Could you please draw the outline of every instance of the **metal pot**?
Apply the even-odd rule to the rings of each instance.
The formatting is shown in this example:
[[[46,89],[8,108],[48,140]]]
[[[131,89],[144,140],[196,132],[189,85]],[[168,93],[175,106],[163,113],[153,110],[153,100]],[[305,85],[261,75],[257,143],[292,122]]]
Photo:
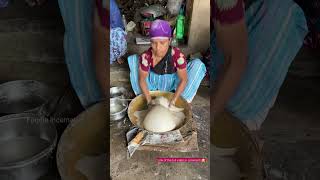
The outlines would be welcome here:
[[[128,116],[131,123],[140,128],[143,129],[140,125],[142,122],[133,114],[137,111],[141,111],[147,108],[147,103],[145,98],[141,93],[140,95],[134,98],[130,103],[128,107]],[[191,107],[185,99],[181,97],[179,97],[176,103],[176,106],[184,108],[185,119],[184,123],[180,126],[175,128],[175,130],[179,129],[180,131],[184,131],[181,129],[188,129],[189,125],[192,124],[192,112]],[[155,97],[162,96],[167,98],[168,99],[172,99],[173,95],[175,94],[171,92],[159,91],[150,91],[150,96]],[[167,131],[169,132],[157,133],[158,134],[166,134],[171,133],[171,131]]]
[[[49,159],[56,145],[57,137],[55,126],[46,119],[42,119],[35,115],[30,113],[9,115],[0,117],[0,180],[36,180],[47,173],[50,163]]]
[[[160,4],[154,4],[147,7],[144,7],[140,10],[140,14],[145,17],[149,17],[152,16],[153,18],[157,18],[166,14],[167,14],[167,9],[165,8]]]
[[[122,100],[118,98],[113,98],[111,99],[110,100],[110,119],[115,121],[118,120],[119,120],[125,117],[127,113],[128,106],[128,102],[126,100]]]
[[[110,89],[110,99],[119,98],[125,98],[125,93],[126,95],[127,91],[124,87],[113,87],[111,88]]]
[[[113,87],[111,88],[110,89],[110,119],[115,121],[118,120],[119,120],[126,116],[127,113],[128,103],[126,100],[121,100],[126,98],[126,94],[129,92],[123,87]]]
[[[47,102],[51,100],[58,94],[56,90],[50,88],[44,84],[37,81],[31,80],[15,80],[17,81],[12,81],[4,83],[0,85],[0,115],[4,115],[27,112],[37,113],[42,106]]]
[[[105,101],[94,105],[87,109],[82,113],[72,120],[64,132],[59,141],[56,158],[57,158],[57,164],[60,175],[62,180],[83,180],[94,179],[87,176],[88,175],[96,175],[100,178],[94,178],[98,180],[101,179],[107,179],[106,174],[107,176],[107,162],[105,158],[101,158],[102,162],[99,160],[93,164],[98,164],[102,163],[102,165],[97,167],[87,164],[87,169],[78,168],[79,162],[87,157],[98,156],[107,152],[107,143],[109,139],[109,135],[107,102]]]
[[[214,124],[212,132],[213,132],[210,137],[212,145],[219,147],[225,147],[232,148],[236,147],[237,151],[234,157],[235,161],[239,167],[241,171],[241,173],[247,176],[242,180],[262,180],[267,179],[263,176],[265,176],[264,166],[263,151],[260,147],[256,139],[252,135],[247,126],[238,119],[234,117],[230,112],[224,112],[220,113],[218,117],[214,119]],[[233,136],[232,140],[229,139]],[[232,129],[232,131],[229,130]]]

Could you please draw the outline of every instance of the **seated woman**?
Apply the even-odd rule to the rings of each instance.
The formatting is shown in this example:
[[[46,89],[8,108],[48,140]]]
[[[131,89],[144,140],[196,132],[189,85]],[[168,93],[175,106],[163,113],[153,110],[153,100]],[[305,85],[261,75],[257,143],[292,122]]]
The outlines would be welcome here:
[[[213,86],[213,91],[211,102],[211,117],[213,117],[210,137],[212,143],[221,147],[233,147],[238,146],[237,138],[232,129],[232,123],[228,127],[225,122],[234,119],[238,120],[246,124],[249,129],[254,131],[259,130],[269,111],[274,104],[281,86],[283,83],[289,67],[302,45],[307,32],[306,20],[303,12],[299,6],[291,0],[253,0],[249,1],[239,0],[222,1],[218,0],[212,0],[212,17],[214,30],[211,37],[211,42],[212,62],[211,73],[212,81],[216,81]],[[223,143],[214,137],[225,137]]]
[[[176,91],[170,103],[173,106],[180,95],[189,103],[192,101],[199,87],[201,82],[205,75],[206,71],[205,65],[198,59],[193,60],[187,64],[186,58],[179,48],[173,47],[170,46],[172,31],[168,22],[163,20],[155,20],[152,24],[150,29],[151,47],[140,56],[134,55],[130,56],[128,59],[130,70],[130,79],[132,87],[136,95],[143,93],[149,104],[151,100],[149,92],[154,90],[167,91]]]

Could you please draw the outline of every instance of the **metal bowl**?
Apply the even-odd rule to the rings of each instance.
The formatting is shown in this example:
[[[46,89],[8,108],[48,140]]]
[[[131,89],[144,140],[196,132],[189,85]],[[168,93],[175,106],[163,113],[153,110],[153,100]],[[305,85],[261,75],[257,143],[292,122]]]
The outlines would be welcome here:
[[[246,125],[236,118],[230,113],[226,112],[222,112],[218,117],[214,119],[214,124],[212,132],[210,136],[211,145],[218,147],[237,147],[237,152],[234,157],[235,160],[240,168],[242,173],[246,175],[246,178],[242,178],[245,180],[260,180],[265,179],[264,177],[265,173],[264,168],[263,149],[261,149],[256,139],[252,135],[252,134]],[[223,133],[231,128],[233,129],[227,133]],[[229,137],[234,137],[231,142]]]
[[[62,180],[76,180],[105,179],[109,179],[106,177],[107,163],[102,163],[107,161],[103,158],[94,158],[94,165],[91,160],[87,165],[83,164],[83,159],[88,159],[88,157],[100,157],[101,154],[107,153],[107,144],[109,137],[109,129],[107,125],[108,120],[106,120],[108,113],[107,106],[108,102],[104,101],[90,107],[73,119],[63,133],[59,141],[57,151],[56,157],[57,161],[57,166]],[[95,176],[99,178],[91,178],[87,175]]]
[[[36,180],[40,177],[48,172],[50,165],[50,157],[55,147],[57,139],[57,133],[54,125],[47,119],[40,118],[40,117],[30,113],[23,113],[21,114],[17,114],[2,116],[0,119],[0,179],[21,180]]]
[[[119,98],[124,99],[125,97],[125,93],[126,95],[127,91],[124,87],[114,87],[110,88],[110,99]]]
[[[27,112],[32,112],[32,113],[36,112],[47,102],[54,98],[58,94],[57,91],[51,88],[40,82],[32,80],[15,80],[17,81],[12,81],[4,83],[0,85],[0,115],[4,115]]]
[[[126,100],[122,100],[118,98],[111,98],[110,101],[110,119],[115,121],[118,120],[119,120],[125,117],[127,113],[128,106],[128,102]]]

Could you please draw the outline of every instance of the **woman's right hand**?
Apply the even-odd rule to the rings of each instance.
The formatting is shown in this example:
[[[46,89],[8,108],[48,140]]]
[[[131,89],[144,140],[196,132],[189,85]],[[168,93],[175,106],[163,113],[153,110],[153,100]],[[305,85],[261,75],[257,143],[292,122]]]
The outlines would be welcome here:
[[[149,92],[148,86],[146,81],[146,77],[147,78],[149,73],[145,71],[142,70],[140,66],[139,69],[139,85],[142,92],[146,99],[147,103],[148,106],[151,103],[152,99],[152,98]]]
[[[146,98],[148,106],[149,105],[151,104],[152,99],[150,95],[147,95]]]

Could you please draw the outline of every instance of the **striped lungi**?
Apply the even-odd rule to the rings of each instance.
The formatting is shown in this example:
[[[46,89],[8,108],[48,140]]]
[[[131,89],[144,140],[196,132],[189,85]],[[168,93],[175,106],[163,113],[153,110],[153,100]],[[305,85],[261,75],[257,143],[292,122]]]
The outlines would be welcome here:
[[[205,75],[206,71],[206,67],[202,61],[198,59],[195,59],[187,63],[187,71],[188,81],[186,86],[184,90],[181,95],[186,101],[190,103],[193,99],[196,94],[201,82]],[[168,91],[168,92],[176,90],[178,86],[180,81],[177,73],[160,75],[153,72],[149,70],[149,74],[146,80],[148,88],[151,91],[157,90],[164,91]],[[130,70],[130,79],[133,91],[137,95],[141,94],[142,92],[139,85],[139,64],[138,55],[132,55],[128,57],[128,62]]]
[[[300,7],[291,0],[256,0],[246,11],[245,17],[248,30],[249,56],[247,68],[239,86],[231,99],[227,105],[227,110],[231,112],[234,116],[243,121],[250,129],[255,130],[259,129],[262,123],[265,119],[270,109],[274,103],[280,88],[285,78],[290,65],[303,43],[304,38],[308,31],[304,14]],[[210,74],[213,82],[217,76],[218,69],[223,65],[223,55],[216,46],[215,33],[213,32],[211,39],[212,63]]]

